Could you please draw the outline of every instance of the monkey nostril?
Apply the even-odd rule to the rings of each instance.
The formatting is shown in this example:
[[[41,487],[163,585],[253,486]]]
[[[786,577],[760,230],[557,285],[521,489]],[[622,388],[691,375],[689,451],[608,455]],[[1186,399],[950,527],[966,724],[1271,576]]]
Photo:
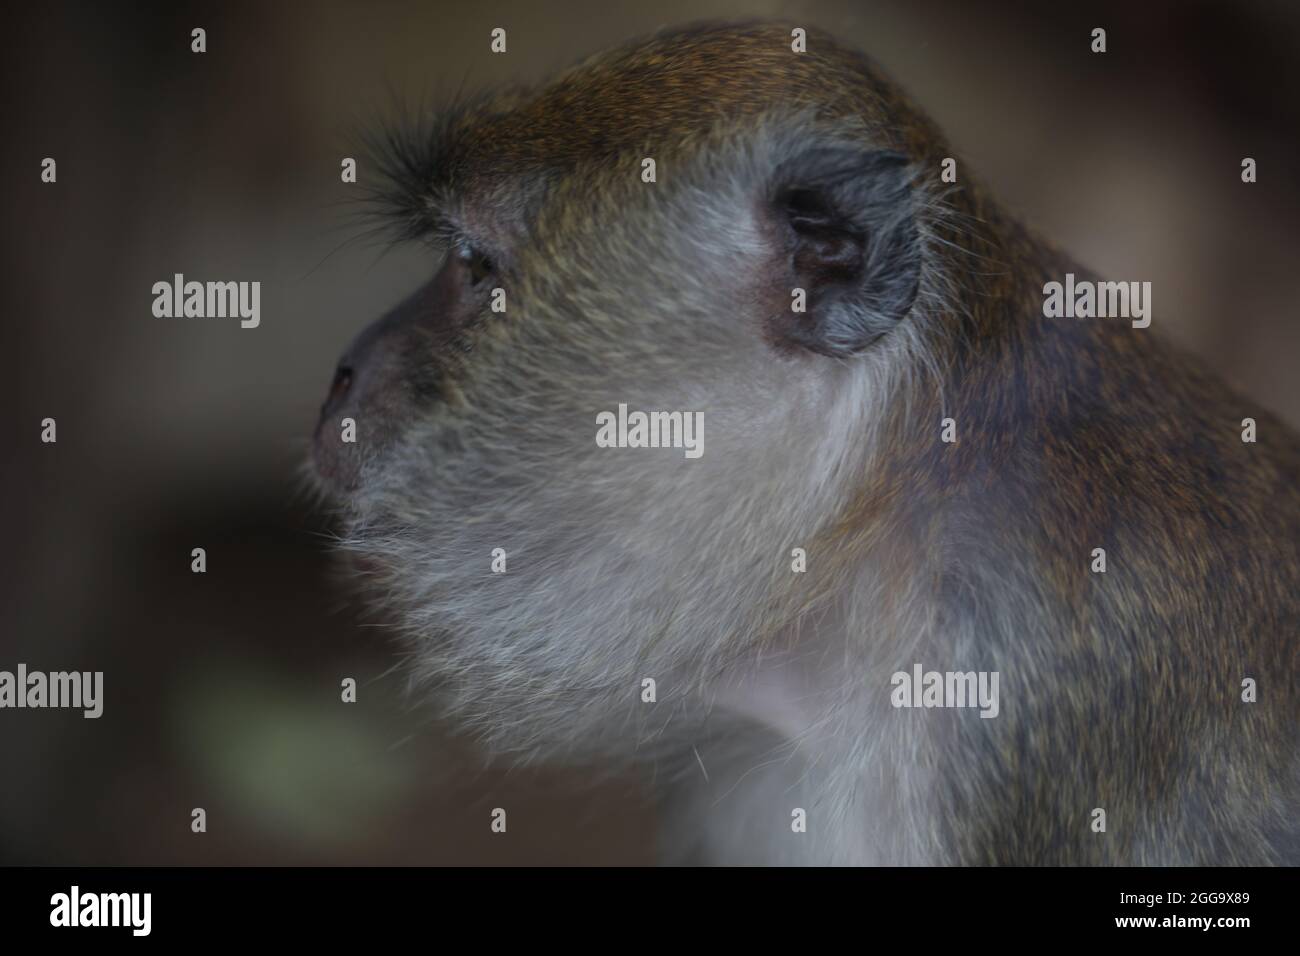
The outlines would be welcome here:
[[[336,370],[326,402],[326,408],[335,407],[343,398],[351,386],[353,374],[353,370],[345,366],[340,366]]]

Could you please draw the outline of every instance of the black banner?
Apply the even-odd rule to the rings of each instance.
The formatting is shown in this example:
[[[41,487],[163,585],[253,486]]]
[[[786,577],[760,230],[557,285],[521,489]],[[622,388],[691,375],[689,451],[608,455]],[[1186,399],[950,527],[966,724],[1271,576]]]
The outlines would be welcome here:
[[[732,936],[786,927],[793,933],[849,932],[861,939],[920,933],[917,942],[989,942],[1131,938],[1141,944],[1207,939],[1227,945],[1277,933],[1293,923],[1294,871],[1201,869],[797,870],[718,869],[700,870],[461,869],[11,868],[0,871],[0,919],[7,940],[63,936],[92,945],[115,938],[211,943],[290,940],[309,944],[365,943],[401,937],[418,928],[425,945],[437,946],[440,931],[498,941],[502,934],[521,933],[538,942],[605,929],[653,940],[671,926],[680,935],[691,926]]]

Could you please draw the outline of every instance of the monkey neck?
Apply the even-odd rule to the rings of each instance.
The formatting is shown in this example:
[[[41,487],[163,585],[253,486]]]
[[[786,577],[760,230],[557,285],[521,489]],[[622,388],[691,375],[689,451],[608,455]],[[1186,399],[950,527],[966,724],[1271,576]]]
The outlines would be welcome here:
[[[998,573],[1018,573],[1018,557],[997,552],[989,515],[1025,522],[1001,476],[1016,473],[1049,432],[1065,433],[1060,416],[1096,386],[1067,361],[1080,353],[1098,357],[1115,349],[1108,330],[1048,323],[1042,316],[1042,282],[1069,264],[991,208],[981,210],[1000,238],[981,244],[978,262],[1014,262],[1018,266],[997,280],[997,293],[968,312],[925,316],[943,343],[929,356],[938,376],[901,376],[899,387],[860,462],[857,482],[808,550],[810,574],[793,576],[782,623],[716,681],[714,710],[749,721],[768,735],[751,768],[772,757],[773,737],[789,749],[797,780],[813,781],[845,824],[844,858],[857,862],[910,863],[950,859],[955,848],[941,845],[939,834],[985,771],[963,757],[1017,721],[1014,713],[983,721],[975,710],[916,712],[891,706],[891,677],[920,667],[925,671],[990,673],[1002,670],[1017,635],[1043,639],[1038,656],[1050,658],[1051,608],[1014,600]],[[955,419],[957,442],[940,441],[940,421]],[[1026,579],[1015,593],[1034,595],[1034,584]],[[1019,673],[1033,668],[1019,655]],[[952,335],[954,323],[967,334]]]
[[[933,837],[937,782],[934,775],[943,741],[938,723],[916,713],[896,710],[889,705],[891,674],[918,664],[943,668],[952,655],[937,638],[932,603],[924,599],[924,574],[903,582],[898,563],[872,560],[864,562],[855,581],[833,601],[788,625],[763,651],[721,675],[715,687],[714,714],[724,726],[738,717],[754,729],[746,750],[730,755],[734,779],[745,779],[745,787],[777,805],[812,806],[834,841],[817,849],[822,858],[843,863],[890,865],[936,862],[942,858]],[[709,769],[718,776],[726,764],[709,757]],[[728,847],[723,856],[744,858],[744,850]]]

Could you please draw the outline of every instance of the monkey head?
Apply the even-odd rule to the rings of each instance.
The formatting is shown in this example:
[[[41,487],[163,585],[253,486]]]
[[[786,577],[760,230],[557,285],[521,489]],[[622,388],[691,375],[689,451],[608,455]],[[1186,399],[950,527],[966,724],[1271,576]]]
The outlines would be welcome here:
[[[816,35],[808,53],[793,53],[785,26],[703,26],[662,35],[586,61],[539,91],[499,95],[396,130],[385,140],[382,210],[404,238],[429,239],[442,256],[427,284],[361,334],[343,355],[314,437],[315,468],[345,512],[344,547],[364,557],[373,594],[414,643],[417,676],[435,679],[449,708],[501,749],[628,752],[642,679],[655,678],[661,699],[688,713],[711,675],[761,646],[818,599],[791,571],[790,554],[835,524],[872,467],[874,437],[893,413],[891,397],[925,360],[926,320],[941,306],[944,280],[934,238],[939,206],[918,181],[915,170],[940,158],[937,136],[908,142],[898,130],[924,123],[863,58]],[[703,415],[702,454],[689,458],[678,448],[601,447],[597,415],[629,409]],[[340,439],[344,419],[355,422],[355,442]]]

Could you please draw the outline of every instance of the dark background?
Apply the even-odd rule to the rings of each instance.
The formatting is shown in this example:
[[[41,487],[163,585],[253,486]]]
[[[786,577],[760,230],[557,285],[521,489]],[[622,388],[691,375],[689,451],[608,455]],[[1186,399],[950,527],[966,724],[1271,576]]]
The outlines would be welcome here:
[[[5,14],[1,68],[5,74],[3,355],[7,359],[1,485],[9,540],[0,585],[0,669],[105,670],[105,716],[85,721],[78,711],[0,711],[0,863],[647,863],[654,820],[638,780],[573,768],[490,768],[404,691],[400,650],[379,621],[359,613],[328,556],[328,521],[302,492],[297,475],[336,357],[352,334],[429,275],[428,253],[359,243],[339,160],[360,154],[357,134],[393,103],[542,77],[595,50],[666,25],[706,17],[777,16],[825,28],[872,53],[947,130],[961,157],[1013,210],[1107,278],[1153,281],[1154,330],[1173,337],[1292,424],[1300,423],[1300,336],[1294,288],[1300,256],[1300,121],[1294,77],[1300,45],[1300,3],[759,2],[511,3],[26,4]],[[178,271],[198,280],[261,280],[262,326],[241,330],[237,320],[155,319],[151,286]],[[509,30],[509,54],[489,55],[489,30]],[[1092,27],[1107,28],[1109,53],[1088,53]],[[1240,183],[1241,157],[1259,161],[1259,184]],[[340,704],[339,681],[356,677],[360,702]],[[489,811],[507,808],[509,833],[489,833]],[[208,834],[190,833],[190,808],[208,810]],[[207,548],[208,574],[189,572],[192,547]],[[41,444],[39,421],[57,418],[58,444]],[[191,28],[207,29],[208,53],[189,53]],[[43,157],[58,160],[57,185],[39,182]]]

